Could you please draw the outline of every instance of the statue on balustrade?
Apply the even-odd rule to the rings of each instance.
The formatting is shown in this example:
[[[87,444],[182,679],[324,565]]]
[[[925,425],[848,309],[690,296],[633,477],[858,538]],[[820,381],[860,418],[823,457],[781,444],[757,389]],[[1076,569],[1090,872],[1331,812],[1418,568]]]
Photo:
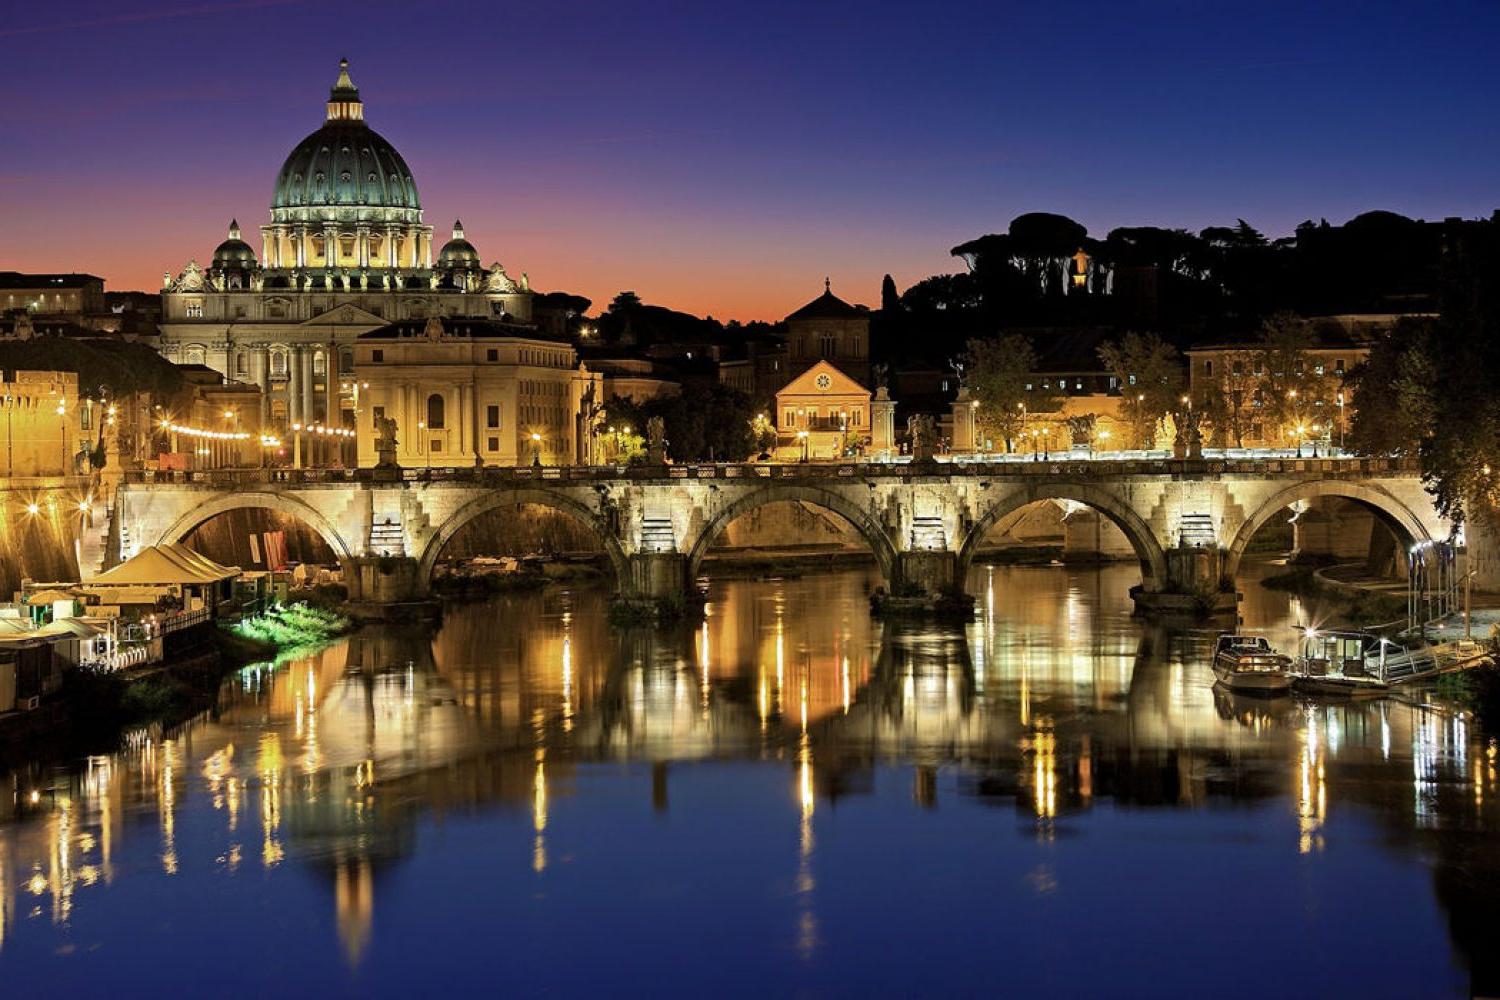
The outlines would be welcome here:
[[[933,417],[929,414],[914,414],[908,418],[907,430],[910,443],[910,451],[913,464],[935,462],[936,433]]]
[[[377,468],[398,468],[397,453],[398,441],[397,437],[398,427],[396,420],[390,417],[380,417],[375,420],[377,463]]]
[[[659,416],[652,416],[647,420],[648,442],[648,464],[655,465],[665,465],[668,460],[667,450],[668,443],[665,437],[665,428],[663,419]]]

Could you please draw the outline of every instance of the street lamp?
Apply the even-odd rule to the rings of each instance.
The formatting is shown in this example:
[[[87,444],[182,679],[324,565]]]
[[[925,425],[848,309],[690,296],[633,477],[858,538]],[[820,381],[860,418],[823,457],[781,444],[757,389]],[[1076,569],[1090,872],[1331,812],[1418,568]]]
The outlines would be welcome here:
[[[1338,409],[1339,435],[1339,446],[1340,454],[1342,457],[1345,447],[1345,427],[1344,416],[1345,396],[1344,392],[1341,388],[1337,393],[1336,402]]]
[[[1106,444],[1106,447],[1101,448],[1098,450],[1107,452],[1107,443],[1110,437],[1110,431],[1107,429],[1102,429],[1098,432],[1097,437],[1098,441]]]
[[[530,436],[533,447],[533,467],[541,467],[540,453],[541,443],[542,438],[538,432],[532,432]]]
[[[797,432],[797,436],[800,442],[801,448],[801,462],[806,463],[809,459],[809,434],[806,429],[802,429]]]

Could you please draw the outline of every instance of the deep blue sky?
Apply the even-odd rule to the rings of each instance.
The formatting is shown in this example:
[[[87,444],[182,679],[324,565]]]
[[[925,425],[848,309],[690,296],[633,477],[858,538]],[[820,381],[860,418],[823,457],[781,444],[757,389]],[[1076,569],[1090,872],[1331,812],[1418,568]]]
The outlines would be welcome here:
[[[266,219],[271,185],[284,154],[318,124],[339,56],[348,55],[370,122],[404,153],[440,233],[460,215],[483,257],[529,273],[537,287],[575,290],[601,302],[626,287],[653,301],[725,317],[776,318],[817,294],[826,273],[846,299],[875,302],[883,272],[902,285],[961,266],[946,250],[1032,209],[1068,213],[1098,236],[1123,223],[1200,227],[1244,218],[1274,236],[1308,217],[1339,221],[1376,206],[1426,218],[1486,215],[1500,206],[1494,56],[1500,37],[1500,3],[1234,3],[728,4],[286,2],[24,5],[13,1],[0,29],[7,57],[0,180],[0,268],[93,270],[117,288],[152,287],[191,256],[205,262],[231,215],[251,231]]]

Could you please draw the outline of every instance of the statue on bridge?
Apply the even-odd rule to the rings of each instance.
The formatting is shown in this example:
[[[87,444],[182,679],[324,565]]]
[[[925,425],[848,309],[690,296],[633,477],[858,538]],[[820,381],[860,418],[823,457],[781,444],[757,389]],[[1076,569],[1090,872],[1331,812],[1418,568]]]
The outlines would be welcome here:
[[[399,468],[396,456],[398,443],[397,437],[398,425],[394,418],[383,416],[375,419],[377,463],[376,468]]]
[[[929,414],[914,414],[908,418],[907,430],[910,443],[910,449],[912,464],[935,462],[936,432],[933,417]]]
[[[651,465],[665,465],[668,459],[667,452],[668,443],[665,437],[665,428],[663,419],[658,415],[649,418],[647,422],[648,442],[647,450],[648,452],[647,463]]]
[[[1175,413],[1175,432],[1173,454],[1175,459],[1202,459],[1203,438],[1201,426],[1202,412],[1189,407]]]

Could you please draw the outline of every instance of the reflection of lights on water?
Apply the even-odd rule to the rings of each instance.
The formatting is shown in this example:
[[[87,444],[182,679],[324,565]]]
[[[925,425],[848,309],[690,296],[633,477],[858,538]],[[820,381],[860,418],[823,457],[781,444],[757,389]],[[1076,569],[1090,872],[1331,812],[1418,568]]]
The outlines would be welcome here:
[[[540,874],[545,870],[547,863],[545,833],[548,817],[548,796],[544,748],[536,751],[536,765],[534,774],[532,807],[534,831],[532,866],[534,871]]]
[[[1299,788],[1298,812],[1299,838],[1299,853],[1306,854],[1322,850],[1324,845],[1322,830],[1326,816],[1327,800],[1324,757],[1316,725],[1317,719],[1314,708],[1309,707],[1306,711],[1298,764]]]
[[[573,723],[572,688],[572,663],[570,638],[565,635],[562,644],[561,663],[562,667],[563,723],[564,731],[571,731]]]
[[[1391,728],[1389,716],[1389,706],[1383,702],[1380,706],[1380,726],[1382,759],[1389,762],[1391,751]]]
[[[712,615],[712,604],[706,603],[704,609],[704,619],[700,632],[699,654],[701,670],[701,691],[702,705],[705,715],[708,709],[710,697],[710,623]]]
[[[178,860],[175,847],[175,778],[178,765],[179,748],[176,740],[162,741],[162,770],[158,785],[158,805],[160,812],[162,840],[162,869],[168,874],[176,874],[178,870]]]
[[[278,864],[284,858],[284,851],[279,842],[278,833],[281,821],[280,809],[281,781],[283,761],[279,734],[271,732],[263,735],[259,743],[257,771],[260,787],[260,813],[262,833],[262,846],[261,857],[263,866],[269,868]]]
[[[815,880],[812,867],[812,856],[815,845],[813,822],[815,806],[812,754],[809,736],[804,732],[799,743],[798,757],[799,841],[799,860],[796,882],[796,892],[799,898],[798,949],[803,960],[811,958],[818,941],[818,926],[816,916],[812,909]]]
[[[1043,731],[1033,735],[1029,742],[1033,755],[1033,789],[1034,809],[1039,819],[1050,820],[1057,816],[1056,736],[1051,731]],[[1023,751],[1027,741],[1023,741]]]
[[[840,673],[843,712],[847,715],[851,704],[851,694],[848,655],[841,657],[841,675]]]

